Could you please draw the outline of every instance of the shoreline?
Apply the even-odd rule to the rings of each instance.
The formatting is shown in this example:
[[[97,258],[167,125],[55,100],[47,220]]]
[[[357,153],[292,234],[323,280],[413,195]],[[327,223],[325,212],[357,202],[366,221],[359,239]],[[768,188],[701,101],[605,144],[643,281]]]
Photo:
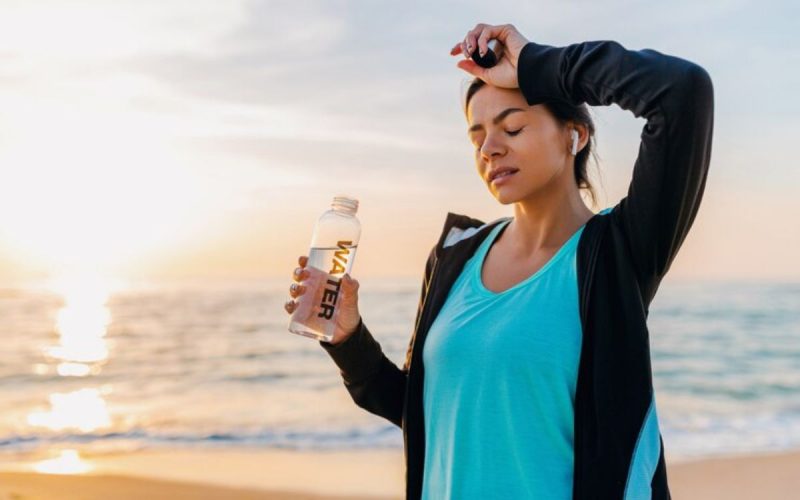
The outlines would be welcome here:
[[[204,500],[232,499],[251,500],[273,499],[278,500],[379,500],[402,499],[404,495],[404,467],[402,450],[315,451],[203,449],[199,450],[166,450],[90,455],[80,457],[92,470],[83,474],[52,474],[35,472],[35,462],[28,459],[0,457],[0,500],[93,500],[146,498],[153,500],[172,498]],[[684,500],[749,499],[756,493],[759,499],[765,500],[791,497],[800,487],[800,450],[709,458],[667,463],[668,480],[673,498]]]

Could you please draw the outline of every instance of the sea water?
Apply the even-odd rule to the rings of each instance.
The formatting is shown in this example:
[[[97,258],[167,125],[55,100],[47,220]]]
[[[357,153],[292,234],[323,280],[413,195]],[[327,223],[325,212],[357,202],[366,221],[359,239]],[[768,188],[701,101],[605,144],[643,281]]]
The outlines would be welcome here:
[[[316,342],[306,342],[286,332],[287,314],[283,308],[287,292],[286,276],[240,282],[139,286],[113,291],[103,297],[0,285],[0,461],[21,452],[58,447],[101,452],[161,448],[218,448],[318,450],[391,449],[403,454],[402,429],[354,404],[331,357]],[[677,282],[666,279],[651,305],[648,321],[655,393],[667,463],[713,456],[800,450],[800,283]],[[360,276],[359,305],[366,324],[388,358],[399,368],[404,361],[418,306],[422,274],[405,278]]]

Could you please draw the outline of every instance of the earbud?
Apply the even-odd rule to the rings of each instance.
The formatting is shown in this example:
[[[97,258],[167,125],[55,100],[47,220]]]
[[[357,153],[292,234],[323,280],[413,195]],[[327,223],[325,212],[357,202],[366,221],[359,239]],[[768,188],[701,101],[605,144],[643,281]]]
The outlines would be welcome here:
[[[574,129],[571,130],[572,140],[572,146],[571,153],[574,157],[577,153],[577,150],[579,138],[579,133]]]

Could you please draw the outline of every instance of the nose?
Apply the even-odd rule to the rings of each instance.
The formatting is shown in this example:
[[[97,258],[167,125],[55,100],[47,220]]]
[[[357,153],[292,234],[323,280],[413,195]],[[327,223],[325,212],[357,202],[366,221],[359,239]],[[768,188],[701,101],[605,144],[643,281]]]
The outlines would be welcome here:
[[[501,140],[498,139],[496,135],[488,134],[480,148],[480,153],[484,160],[488,160],[495,156],[504,154],[505,147]]]

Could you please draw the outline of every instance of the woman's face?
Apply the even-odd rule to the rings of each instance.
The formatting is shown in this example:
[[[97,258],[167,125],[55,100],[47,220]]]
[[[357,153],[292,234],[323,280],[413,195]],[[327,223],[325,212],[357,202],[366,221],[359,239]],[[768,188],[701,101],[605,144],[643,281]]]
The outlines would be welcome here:
[[[526,199],[549,189],[560,189],[563,183],[572,181],[572,157],[570,153],[571,138],[568,128],[560,125],[542,104],[530,106],[518,89],[504,89],[486,84],[472,96],[467,111],[469,138],[475,148],[475,159],[478,172],[493,194],[501,203],[507,204]],[[490,181],[489,174],[498,167],[512,167],[519,170],[499,183]]]

